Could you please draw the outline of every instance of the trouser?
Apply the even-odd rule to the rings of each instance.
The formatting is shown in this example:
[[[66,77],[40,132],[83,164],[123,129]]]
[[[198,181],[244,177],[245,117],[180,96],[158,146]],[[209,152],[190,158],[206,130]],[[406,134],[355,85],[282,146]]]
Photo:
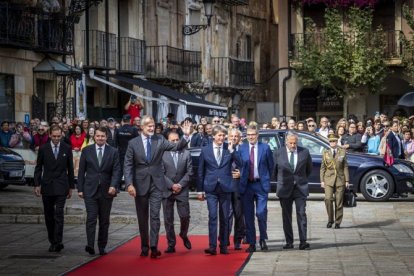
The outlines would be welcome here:
[[[47,229],[49,242],[54,245],[62,243],[63,236],[64,216],[64,208],[67,196],[42,196],[42,198],[44,209],[45,222]]]
[[[233,192],[231,196],[230,214],[229,217],[229,229],[228,236],[230,237],[232,229],[233,221],[234,218],[234,234],[233,239],[234,243],[240,243],[246,234],[246,229],[244,216],[241,196],[237,192]]]
[[[163,203],[164,223],[168,242],[168,246],[175,247],[176,243],[176,239],[174,227],[174,203],[177,202],[177,211],[180,218],[180,234],[179,234],[182,238],[187,237],[188,232],[189,228],[190,218],[190,212],[189,201],[188,197],[181,198],[177,198],[175,195],[171,195],[170,197],[163,199]]]
[[[306,204],[306,197],[301,194],[300,191],[294,188],[293,195],[288,198],[280,198],[280,203],[282,208],[283,228],[285,236],[286,243],[293,244],[294,239],[293,235],[292,222],[292,216],[293,202],[295,202],[297,222],[299,234],[300,242],[302,243],[306,242],[307,238],[307,227]]]
[[[325,185],[325,204],[328,216],[328,222],[334,222],[334,216],[335,218],[335,224],[341,224],[343,217],[343,204],[344,194],[345,190],[344,185],[336,185],[336,184],[333,186],[329,186]],[[335,203],[335,212],[334,209],[334,201]]]

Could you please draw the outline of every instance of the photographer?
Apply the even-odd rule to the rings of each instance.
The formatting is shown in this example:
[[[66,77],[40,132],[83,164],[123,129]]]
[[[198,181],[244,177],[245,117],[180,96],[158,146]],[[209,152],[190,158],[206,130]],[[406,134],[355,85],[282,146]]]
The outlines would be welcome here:
[[[141,99],[137,98],[137,96],[133,95],[132,94],[129,100],[126,104],[124,108],[125,109],[127,114],[129,114],[131,118],[131,125],[133,125],[133,119],[137,117],[141,117],[140,114],[143,109],[144,109],[144,105]]]
[[[374,131],[374,130],[371,124],[367,124],[367,127],[362,137],[361,142],[364,144],[366,144],[367,152],[367,153],[375,155],[379,155],[380,154],[379,149],[379,147],[381,139],[379,134],[375,134]]]

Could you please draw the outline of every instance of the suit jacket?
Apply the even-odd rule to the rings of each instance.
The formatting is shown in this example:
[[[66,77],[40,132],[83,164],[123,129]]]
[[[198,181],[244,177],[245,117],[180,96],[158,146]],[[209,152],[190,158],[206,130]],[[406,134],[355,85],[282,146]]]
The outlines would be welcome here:
[[[344,186],[345,182],[349,182],[349,173],[347,159],[345,150],[341,148],[337,148],[335,158],[333,158],[332,151],[331,149],[326,149],[323,151],[320,172],[320,181],[325,183],[325,185],[333,187],[334,185],[339,186]]]
[[[224,192],[232,192],[236,191],[232,177],[232,165],[235,158],[235,151],[231,154],[227,147],[227,144],[223,144],[222,158],[220,164],[217,164],[213,148],[214,143],[211,143],[201,149],[201,153],[199,158],[199,162],[197,184],[197,192],[213,192],[216,188],[218,183]]]
[[[274,155],[275,167],[275,173],[277,177],[277,196],[280,198],[289,198],[293,195],[293,191],[295,187],[299,190],[302,195],[306,197],[309,195],[308,178],[312,171],[312,159],[308,149],[301,147],[297,147],[298,160],[294,171],[293,172],[290,166],[286,146],[284,146],[275,151]]]
[[[166,189],[164,192],[164,197],[168,197],[173,194],[172,185],[177,183],[182,186],[181,192],[175,195],[176,198],[181,198],[183,199],[188,198],[189,192],[189,183],[190,179],[193,174],[191,154],[188,150],[185,150],[177,152],[178,156],[177,168],[175,168],[174,161],[171,152],[164,152],[162,159],[165,179]]]
[[[154,134],[151,138],[151,160],[147,163],[143,141],[141,135],[129,141],[125,157],[124,166],[124,177],[126,185],[126,189],[129,185],[133,184],[136,189],[138,195],[142,196],[147,194],[150,188],[151,181],[160,191],[164,192],[166,187],[162,165],[162,158],[165,151],[178,151],[185,148],[187,145],[187,141],[183,138],[177,143],[172,143],[167,140],[161,135]]]
[[[60,143],[58,156],[56,160],[50,142],[48,142],[39,148],[34,176],[35,186],[41,186],[41,193],[45,196],[60,196],[67,195],[70,189],[74,189],[74,170],[72,150],[70,146],[65,143]]]
[[[258,159],[257,162],[258,170],[260,181],[262,187],[265,192],[269,192],[270,188],[270,180],[274,166],[273,154],[268,145],[260,142],[258,142],[258,149],[257,155]],[[238,152],[241,162],[241,176],[239,186],[239,193],[243,194],[246,190],[248,184],[248,180],[250,171],[250,155],[249,144],[245,143],[240,146]]]
[[[101,166],[98,165],[98,159],[96,151],[96,145],[95,144],[85,147],[82,151],[79,165],[78,178],[78,192],[83,192],[85,197],[93,197],[101,190],[103,195],[108,198],[113,197],[107,194],[110,186],[118,189],[121,178],[121,172],[118,151],[113,147],[107,144],[104,150]]]
[[[193,147],[200,147],[202,145],[203,139],[201,135],[199,134],[201,133],[196,133],[192,135],[190,145],[191,149]]]
[[[390,132],[387,136],[387,142],[392,152],[393,157],[396,158],[400,158],[404,159],[404,149],[402,143],[399,143],[399,142],[395,136],[394,132]],[[401,151],[401,153],[399,156],[399,151]],[[402,141],[401,137],[400,140],[401,141]]]

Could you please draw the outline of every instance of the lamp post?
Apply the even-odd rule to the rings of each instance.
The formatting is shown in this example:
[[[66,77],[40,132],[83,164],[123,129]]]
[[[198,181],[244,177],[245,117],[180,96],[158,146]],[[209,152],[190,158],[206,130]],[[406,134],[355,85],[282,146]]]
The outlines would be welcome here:
[[[204,9],[206,18],[207,18],[207,24],[201,25],[184,25],[183,28],[183,35],[192,35],[198,32],[202,29],[205,29],[211,25],[211,19],[213,15],[213,8],[215,1],[216,0],[203,0]]]

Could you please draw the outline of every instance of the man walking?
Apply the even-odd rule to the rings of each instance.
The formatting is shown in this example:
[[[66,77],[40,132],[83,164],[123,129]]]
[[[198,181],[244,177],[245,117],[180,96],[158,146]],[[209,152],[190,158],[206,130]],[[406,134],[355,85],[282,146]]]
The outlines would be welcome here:
[[[74,171],[72,151],[70,146],[65,143],[61,143],[62,131],[59,126],[52,126],[50,133],[51,141],[43,145],[39,148],[36,166],[34,176],[35,186],[34,191],[36,196],[42,197],[45,219],[48,235],[48,239],[50,243],[49,252],[60,252],[64,247],[62,241],[63,237],[64,215],[64,208],[66,199],[71,197],[74,186]]]
[[[177,209],[180,220],[180,233],[179,235],[182,239],[186,248],[191,250],[191,243],[187,236],[189,227],[190,219],[189,192],[189,184],[190,178],[193,174],[191,157],[190,152],[188,150],[164,152],[162,160],[163,164],[166,187],[164,194],[163,204],[164,222],[168,243],[168,247],[165,253],[175,253],[176,238],[174,228],[174,203],[177,202]],[[168,141],[172,143],[178,143],[180,139],[178,133],[170,132],[168,135]]]
[[[124,175],[126,187],[129,194],[135,198],[135,202],[141,240],[141,256],[148,256],[151,248],[151,258],[157,258],[162,254],[158,249],[158,241],[160,225],[160,210],[164,191],[166,186],[162,166],[162,158],[165,151],[178,151],[186,147],[188,142],[187,140],[190,133],[190,123],[186,122],[183,128],[184,138],[177,143],[172,143],[168,141],[161,135],[154,134],[155,128],[155,124],[154,119],[150,116],[143,116],[141,123],[142,131],[140,135],[129,142],[125,157],[124,168]],[[150,235],[148,232],[148,220],[150,220]]]
[[[84,199],[87,215],[86,227],[87,241],[87,245],[84,250],[91,255],[95,254],[94,246],[97,220],[99,219],[98,248],[100,256],[106,254],[105,248],[108,240],[108,233],[110,221],[110,215],[113,199],[116,195],[121,178],[121,173],[118,152],[115,148],[107,144],[107,129],[104,127],[100,127],[95,132],[94,138],[95,144],[85,147],[82,151],[80,159],[78,175],[78,196]]]
[[[268,238],[267,233],[267,211],[268,193],[270,189],[270,180],[274,166],[273,156],[269,146],[258,141],[258,131],[256,126],[248,126],[246,133],[248,143],[241,145],[238,152],[242,161],[240,185],[239,186],[239,192],[241,195],[246,225],[246,237],[249,247],[245,252],[252,252],[256,251],[256,247],[255,210],[255,201],[256,203],[256,215],[258,219],[258,223],[260,235],[260,239],[259,243],[262,251],[268,250],[266,242]]]
[[[306,199],[309,194],[308,179],[312,170],[312,159],[308,150],[304,148],[297,146],[298,136],[293,132],[286,133],[286,147],[282,147],[274,152],[275,168],[275,173],[277,176],[277,196],[279,197],[282,210],[283,226],[286,242],[282,249],[291,249],[295,246],[293,245],[292,212],[293,201],[295,202],[297,221],[300,241],[299,250],[309,249],[310,245],[307,242],[307,228],[306,205]]]

